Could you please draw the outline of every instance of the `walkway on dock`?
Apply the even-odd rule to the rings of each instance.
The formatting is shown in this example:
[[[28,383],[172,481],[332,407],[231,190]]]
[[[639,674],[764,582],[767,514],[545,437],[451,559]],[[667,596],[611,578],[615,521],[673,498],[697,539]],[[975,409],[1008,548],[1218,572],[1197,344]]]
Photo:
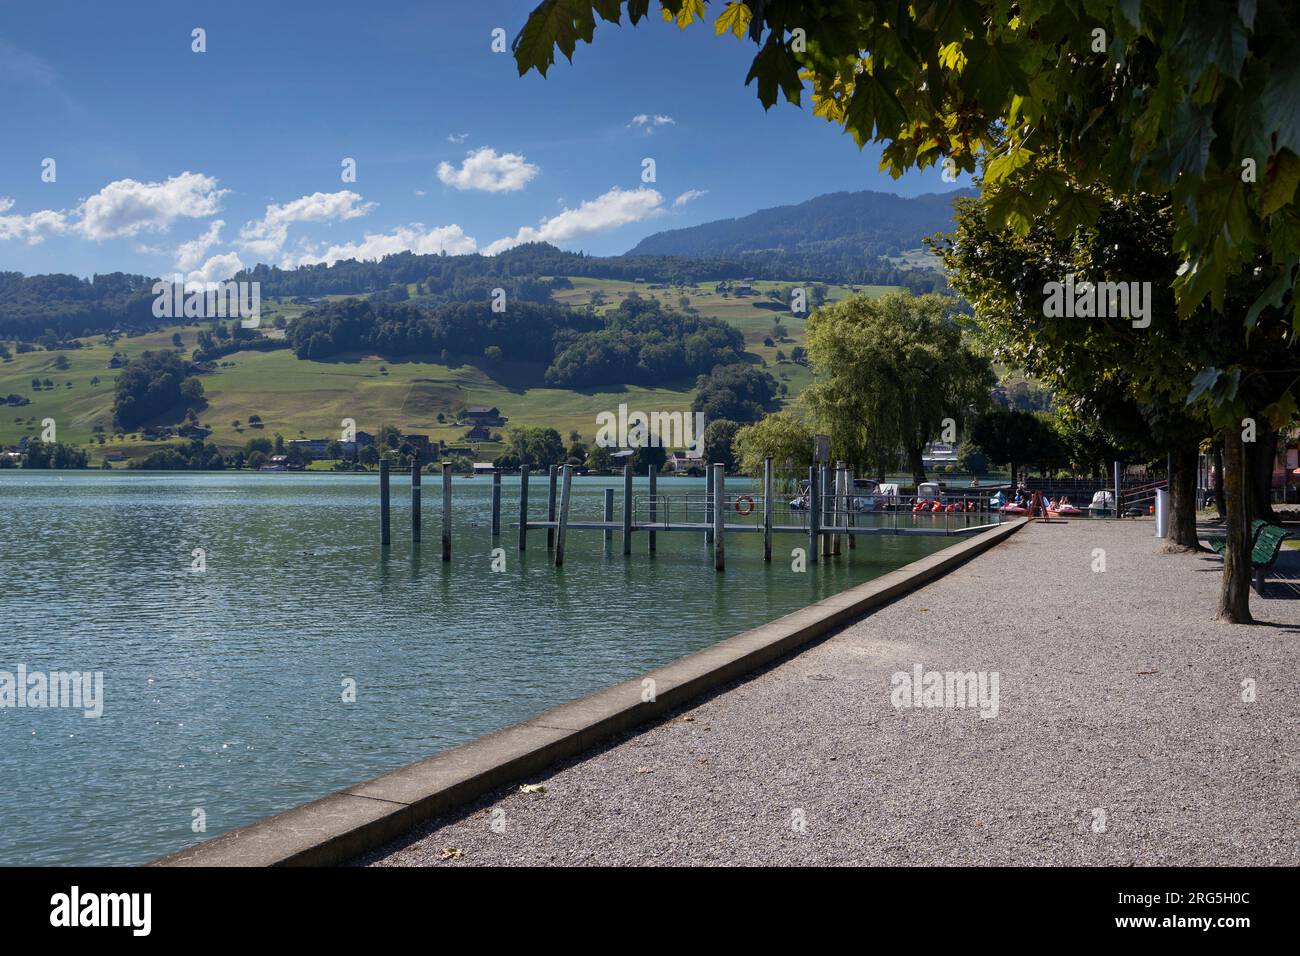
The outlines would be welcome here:
[[[1027,526],[995,549],[793,657],[674,715],[527,780],[545,792],[499,791],[365,858],[377,865],[786,864],[1300,864],[1300,693],[1300,584],[1278,578],[1300,579],[1300,552],[1284,552],[1266,599],[1251,594],[1255,617],[1271,625],[1229,626],[1212,620],[1221,564],[1209,555],[1157,555],[1151,522],[1077,521]],[[997,673],[998,714],[984,719],[977,708],[896,708],[890,698],[896,674],[921,671]]]

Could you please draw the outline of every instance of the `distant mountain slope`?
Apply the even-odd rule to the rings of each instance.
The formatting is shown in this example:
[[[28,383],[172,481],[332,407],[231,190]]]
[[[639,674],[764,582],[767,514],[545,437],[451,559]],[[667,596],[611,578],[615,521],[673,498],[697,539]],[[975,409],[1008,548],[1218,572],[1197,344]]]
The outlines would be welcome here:
[[[719,220],[696,226],[656,233],[642,240],[627,255],[734,256],[777,251],[844,255],[850,253],[871,258],[898,254],[921,246],[923,237],[952,228],[952,200],[959,196],[974,196],[976,191],[968,188],[940,194],[926,194],[913,198],[872,191],[830,193],[799,204],[764,209],[740,218]]]

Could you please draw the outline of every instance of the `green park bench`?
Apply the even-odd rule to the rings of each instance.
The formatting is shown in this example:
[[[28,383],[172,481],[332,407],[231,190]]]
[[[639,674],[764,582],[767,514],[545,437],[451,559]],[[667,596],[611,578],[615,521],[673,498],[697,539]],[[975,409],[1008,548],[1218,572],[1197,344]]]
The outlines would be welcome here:
[[[1259,532],[1251,554],[1251,560],[1256,592],[1262,597],[1264,593],[1265,576],[1278,559],[1283,541],[1288,537],[1287,529],[1273,525],[1266,525]]]
[[[1227,544],[1227,536],[1211,536],[1204,539],[1212,550],[1219,554],[1223,553]],[[1251,542],[1252,548],[1258,539],[1261,531],[1267,525],[1266,521],[1259,519],[1252,520],[1251,531]]]

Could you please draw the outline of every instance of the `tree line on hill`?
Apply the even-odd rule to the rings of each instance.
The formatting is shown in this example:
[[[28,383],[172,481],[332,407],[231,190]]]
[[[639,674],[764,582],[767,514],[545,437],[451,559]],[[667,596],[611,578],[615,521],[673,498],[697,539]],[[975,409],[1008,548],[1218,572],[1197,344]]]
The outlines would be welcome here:
[[[728,256],[631,255],[598,257],[564,251],[545,243],[528,243],[490,257],[475,253],[457,256],[398,253],[376,261],[351,260],[287,269],[262,264],[233,276],[234,280],[259,282],[262,297],[311,298],[332,295],[372,296],[378,302],[403,303],[414,295],[428,303],[485,301],[496,287],[505,289],[511,301],[549,302],[551,291],[568,276],[683,285],[744,278],[903,286],[916,293],[947,289],[942,273],[924,269],[902,269],[851,244],[822,244],[800,249],[774,249]],[[0,337],[50,345],[115,329],[139,331],[157,328],[162,323],[153,316],[152,278],[120,272],[86,278],[63,274],[25,276],[17,271],[0,273]]]
[[[25,276],[18,272],[0,272],[0,336],[31,343],[48,336],[58,340],[91,335],[118,327],[135,326],[151,327],[158,321],[152,317],[152,279],[139,275],[112,273],[85,279],[66,274],[54,274]]]
[[[546,364],[546,384],[558,387],[587,387],[615,384],[656,384],[707,373],[715,366],[744,358],[743,334],[723,321],[665,310],[660,303],[632,294],[606,315],[529,302],[508,302],[504,311],[494,311],[490,302],[448,303],[431,309],[354,299],[330,302],[301,316],[290,327],[288,336],[298,358],[324,362],[345,354],[375,354],[394,359],[439,356],[445,360],[468,356],[493,361],[516,361]]]
[[[725,322],[664,309],[656,300],[648,300],[632,294],[602,318],[603,326],[576,336],[558,353],[544,375],[547,384],[556,387],[586,387],[611,384],[653,385],[707,373],[718,365],[743,359],[744,343],[742,332]]]
[[[815,250],[769,250],[732,256],[632,255],[601,257],[563,251],[547,243],[526,243],[493,256],[397,253],[375,261],[343,260],[330,265],[316,264],[288,270],[261,264],[233,278],[260,282],[262,296],[283,297],[378,293],[397,287],[416,285],[422,294],[453,300],[469,300],[508,281],[538,280],[542,277],[577,277],[631,281],[638,279],[675,285],[743,278],[899,285],[942,285],[942,274],[928,270],[906,270],[849,246]],[[518,297],[542,300],[539,288],[518,287]]]

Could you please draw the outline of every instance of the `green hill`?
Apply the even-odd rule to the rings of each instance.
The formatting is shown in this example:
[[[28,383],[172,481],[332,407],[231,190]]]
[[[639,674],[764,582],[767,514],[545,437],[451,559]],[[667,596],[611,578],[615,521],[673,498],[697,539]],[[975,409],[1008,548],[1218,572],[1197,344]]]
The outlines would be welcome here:
[[[298,359],[290,349],[266,352],[240,351],[221,358],[215,371],[200,376],[208,405],[197,416],[223,451],[233,451],[252,436],[321,437],[337,435],[342,418],[353,418],[367,432],[388,425],[462,445],[467,428],[437,422],[440,411],[450,423],[456,411],[470,405],[496,405],[513,425],[543,425],[595,439],[597,411],[615,410],[620,402],[646,410],[687,411],[693,398],[694,380],[667,382],[657,387],[615,386],[595,390],[550,388],[543,384],[544,365],[518,362],[487,366],[478,358],[444,364],[432,355],[399,360],[371,355],[343,355],[326,362]],[[113,433],[114,353],[128,358],[144,351],[173,348],[172,333],[181,332],[183,355],[188,356],[205,324],[171,326],[106,344],[98,335],[79,339],[84,348],[22,352],[0,363],[0,397],[15,393],[31,399],[31,405],[0,406],[0,445],[12,445],[25,436],[38,436],[43,418],[54,418],[60,440],[88,447],[95,465],[106,456],[142,457],[159,446],[132,433],[118,440]],[[794,398],[809,382],[808,369],[787,359],[804,341],[804,324],[767,294],[792,282],[755,281],[751,296],[722,295],[713,281],[678,286],[578,277],[553,293],[557,305],[586,306],[597,292],[606,302],[595,311],[607,311],[632,294],[659,299],[667,307],[696,309],[700,315],[720,319],[741,330],[750,359],[765,362]],[[264,301],[264,328],[278,314],[292,322],[305,308],[300,302]],[[788,341],[765,346],[777,318],[788,332]],[[850,286],[827,286],[828,302],[852,293]],[[479,458],[492,457],[500,446],[486,441],[475,449]],[[50,379],[54,386],[33,390],[31,379]],[[858,287],[864,294],[883,294],[889,287]],[[251,415],[262,417],[261,430],[247,425]],[[68,368],[54,368],[62,356]]]

